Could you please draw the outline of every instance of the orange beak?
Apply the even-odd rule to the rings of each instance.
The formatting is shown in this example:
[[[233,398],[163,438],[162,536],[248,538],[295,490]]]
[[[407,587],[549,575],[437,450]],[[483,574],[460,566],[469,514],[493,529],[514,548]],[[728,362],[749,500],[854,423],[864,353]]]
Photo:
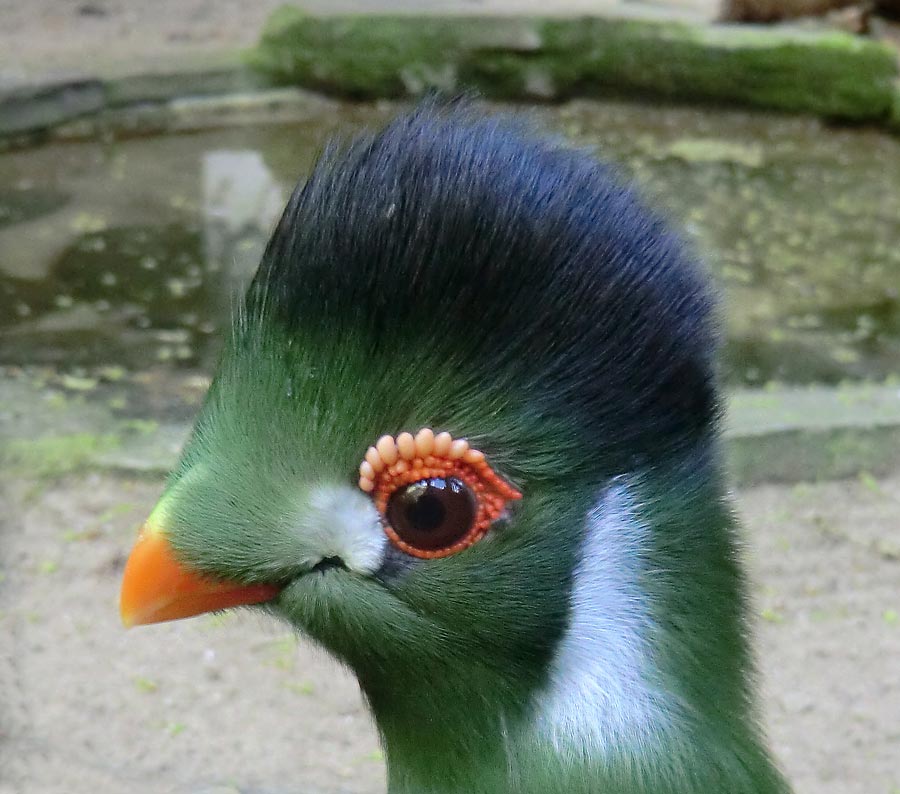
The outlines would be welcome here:
[[[279,587],[263,584],[245,585],[211,579],[188,569],[176,559],[166,535],[148,522],[142,529],[126,564],[120,595],[120,613],[124,627],[167,621],[237,606],[262,602],[273,599],[279,592]]]

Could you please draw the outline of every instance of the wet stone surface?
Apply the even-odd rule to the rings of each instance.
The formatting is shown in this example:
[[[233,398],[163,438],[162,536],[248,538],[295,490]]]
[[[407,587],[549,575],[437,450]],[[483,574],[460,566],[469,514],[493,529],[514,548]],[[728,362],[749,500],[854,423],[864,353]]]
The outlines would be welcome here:
[[[735,384],[836,382],[846,379],[879,379],[897,369],[900,348],[900,141],[872,130],[830,129],[815,121],[736,112],[708,114],[678,109],[642,111],[636,107],[581,104],[563,110],[564,126],[582,140],[595,144],[634,176],[649,197],[682,222],[698,251],[708,260],[723,288],[726,331],[725,374]]]
[[[57,210],[69,201],[69,197],[51,189],[41,189],[25,183],[14,188],[0,187],[0,228],[11,224],[25,222]]]
[[[383,104],[324,110],[310,122],[115,142],[60,144],[0,156],[0,359],[0,366],[48,365],[75,376],[93,376],[100,367],[121,366],[132,372],[155,366],[207,373],[214,364],[218,338],[294,183],[309,169],[324,140],[336,131],[377,124],[394,110]],[[880,380],[897,370],[900,343],[900,141],[871,129],[830,129],[815,121],[753,113],[642,106],[619,102],[582,102],[528,111],[617,165],[624,179],[633,179],[649,201],[680,224],[722,284],[727,338],[723,371],[732,385],[834,383],[849,379]]]
[[[232,303],[256,265],[270,227],[283,205],[289,184],[311,161],[316,137],[301,130],[283,130],[285,150],[300,149],[292,161],[295,173],[277,178],[263,157],[270,130],[255,134],[227,133],[135,141],[119,145],[83,144],[45,148],[0,159],[0,180],[12,185],[5,215],[11,219],[0,232],[0,363],[17,365],[48,364],[65,369],[123,366],[136,371],[161,363],[208,370],[214,362],[217,332],[230,316]],[[43,209],[27,199],[43,180],[66,199]]]

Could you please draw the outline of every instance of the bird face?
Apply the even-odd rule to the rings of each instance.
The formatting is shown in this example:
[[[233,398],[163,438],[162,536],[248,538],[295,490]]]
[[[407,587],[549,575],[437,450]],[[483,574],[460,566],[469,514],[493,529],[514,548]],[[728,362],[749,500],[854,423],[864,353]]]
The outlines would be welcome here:
[[[513,437],[518,427],[527,427],[523,406],[481,399],[489,390],[472,385],[460,366],[416,386],[417,373],[440,373],[447,362],[433,359],[428,345],[419,360],[412,350],[405,351],[409,384],[398,383],[397,361],[379,361],[370,344],[341,337],[307,343],[272,326],[265,317],[240,319],[183,458],[143,533],[177,566],[198,575],[196,586],[180,593],[138,554],[126,573],[122,612],[127,623],[151,622],[249,601],[262,601],[359,669],[373,676],[411,659],[488,658],[494,666],[519,667],[546,655],[565,618],[565,603],[554,595],[567,575],[567,552],[576,543],[578,502],[563,484],[528,475],[528,455],[537,456],[528,437]],[[532,480],[527,499],[510,482]],[[415,391],[415,410],[397,391]],[[198,593],[213,588],[209,600],[198,599]]]
[[[671,232],[591,157],[506,119],[486,117],[469,108],[428,104],[377,133],[328,152],[291,198],[242,305],[192,436],[127,565],[121,598],[124,622],[143,624],[252,602],[282,617],[353,667],[385,740],[391,791],[552,792],[720,790],[722,765],[745,771],[730,792],[779,791],[745,785],[749,774],[776,781],[747,716],[741,582],[716,459],[715,341],[705,280]],[[658,749],[668,735],[672,752]]]

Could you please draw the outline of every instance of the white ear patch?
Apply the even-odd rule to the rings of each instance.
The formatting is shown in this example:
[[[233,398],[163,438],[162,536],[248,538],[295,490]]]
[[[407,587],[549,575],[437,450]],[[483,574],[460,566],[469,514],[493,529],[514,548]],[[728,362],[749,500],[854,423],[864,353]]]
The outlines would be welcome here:
[[[370,575],[381,566],[388,540],[381,525],[379,514],[371,499],[352,486],[332,485],[321,485],[312,491],[297,528],[297,532],[303,544],[303,557],[299,564],[311,567],[322,560],[332,557],[340,558],[349,570]]]
[[[576,568],[571,599],[571,618],[551,666],[549,684],[537,697],[536,733],[545,740],[549,740],[558,752],[602,757],[606,751],[630,745],[646,746],[664,725],[668,711],[665,694],[652,688],[646,639],[650,608],[639,586],[643,552],[646,547],[648,531],[635,515],[625,483],[611,486],[586,517],[586,534]]]

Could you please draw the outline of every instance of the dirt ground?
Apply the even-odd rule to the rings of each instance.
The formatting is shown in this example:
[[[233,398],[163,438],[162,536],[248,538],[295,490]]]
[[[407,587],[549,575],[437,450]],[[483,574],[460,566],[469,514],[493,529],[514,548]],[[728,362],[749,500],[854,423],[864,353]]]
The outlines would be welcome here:
[[[54,483],[8,482],[2,511],[0,611],[0,792],[183,793],[221,794],[227,792],[304,794],[383,791],[383,766],[375,734],[352,676],[275,620],[244,612],[123,631],[116,612],[118,580],[137,524],[155,502],[160,483],[93,474]],[[755,582],[757,645],[761,662],[764,715],[774,749],[800,794],[898,794],[900,779],[900,477],[748,490],[738,495],[749,542],[747,558]]]

